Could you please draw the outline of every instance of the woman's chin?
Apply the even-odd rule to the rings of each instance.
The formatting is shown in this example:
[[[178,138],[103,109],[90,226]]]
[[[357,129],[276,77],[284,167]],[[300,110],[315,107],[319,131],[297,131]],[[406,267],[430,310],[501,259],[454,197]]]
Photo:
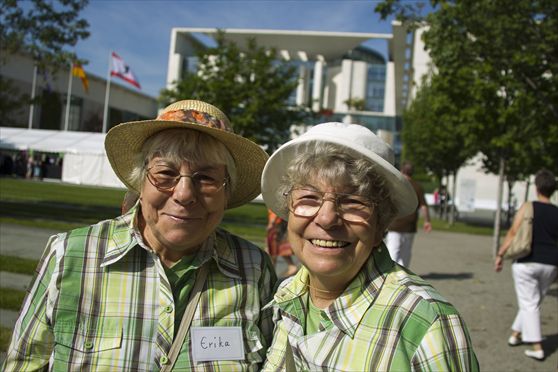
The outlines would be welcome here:
[[[348,264],[344,263],[327,261],[325,262],[321,261],[315,261],[310,264],[305,265],[311,274],[316,275],[322,276],[333,277],[340,274],[348,269]]]

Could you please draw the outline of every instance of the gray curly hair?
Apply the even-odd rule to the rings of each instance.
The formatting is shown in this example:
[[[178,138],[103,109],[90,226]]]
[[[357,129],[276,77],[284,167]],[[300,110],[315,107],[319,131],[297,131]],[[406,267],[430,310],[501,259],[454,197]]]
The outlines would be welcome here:
[[[282,196],[294,186],[301,186],[308,185],[308,180],[323,180],[334,186],[348,187],[352,193],[364,196],[370,200],[375,206],[374,210],[377,220],[377,227],[382,231],[386,230],[388,226],[397,214],[397,209],[391,198],[391,192],[385,180],[376,170],[376,165],[365,158],[356,158],[347,152],[344,147],[329,143],[311,142],[296,155],[288,166],[286,172],[277,188],[277,192],[283,202],[280,208],[284,214],[288,214],[287,199]]]

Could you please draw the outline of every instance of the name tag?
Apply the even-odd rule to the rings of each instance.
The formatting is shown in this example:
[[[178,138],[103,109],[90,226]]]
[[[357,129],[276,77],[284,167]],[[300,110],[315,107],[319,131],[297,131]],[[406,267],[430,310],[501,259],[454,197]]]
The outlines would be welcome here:
[[[227,360],[245,360],[244,349],[244,345],[241,327],[191,327],[190,332],[192,345],[193,359],[195,363],[204,361]]]

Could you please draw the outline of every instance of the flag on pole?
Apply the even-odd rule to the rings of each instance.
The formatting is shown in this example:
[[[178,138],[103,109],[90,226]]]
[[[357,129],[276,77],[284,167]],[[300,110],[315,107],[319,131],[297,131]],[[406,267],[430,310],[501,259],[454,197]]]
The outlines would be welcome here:
[[[88,87],[89,85],[87,77],[83,68],[80,64],[76,63],[74,63],[72,68],[72,72],[73,76],[79,77],[81,79],[83,87],[86,93],[88,93]]]
[[[138,88],[141,89],[140,85],[137,79],[129,67],[120,56],[119,56],[114,52],[112,52],[112,61],[111,76],[117,76]]]

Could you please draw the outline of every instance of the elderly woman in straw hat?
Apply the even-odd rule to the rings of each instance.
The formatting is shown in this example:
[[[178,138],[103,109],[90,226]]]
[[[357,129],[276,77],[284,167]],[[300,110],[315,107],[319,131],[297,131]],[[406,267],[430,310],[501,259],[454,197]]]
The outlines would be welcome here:
[[[127,213],[117,218],[55,236],[49,241],[19,318],[7,356],[5,370],[99,370],[142,371],[175,370],[256,370],[260,368],[272,335],[271,313],[261,312],[261,307],[271,300],[276,278],[269,258],[260,248],[219,228],[225,209],[239,206],[251,200],[260,193],[259,177],[268,156],[258,145],[232,132],[228,119],[220,110],[204,102],[187,100],[171,104],[154,120],[124,123],[113,128],[107,135],[105,145],[109,160],[116,174],[127,187],[139,194],[139,200]]]
[[[393,165],[392,149],[362,125],[327,123],[312,127],[309,131],[279,148],[267,162],[262,177],[262,195],[268,207],[278,215],[288,220],[288,235],[294,253],[303,266],[296,275],[282,282],[269,305],[274,309],[275,336],[268,352],[264,370],[388,371],[423,370],[478,370],[478,364],[464,321],[453,306],[422,279],[393,262],[382,240],[389,224],[397,216],[405,216],[417,209],[417,197],[411,185]]]

